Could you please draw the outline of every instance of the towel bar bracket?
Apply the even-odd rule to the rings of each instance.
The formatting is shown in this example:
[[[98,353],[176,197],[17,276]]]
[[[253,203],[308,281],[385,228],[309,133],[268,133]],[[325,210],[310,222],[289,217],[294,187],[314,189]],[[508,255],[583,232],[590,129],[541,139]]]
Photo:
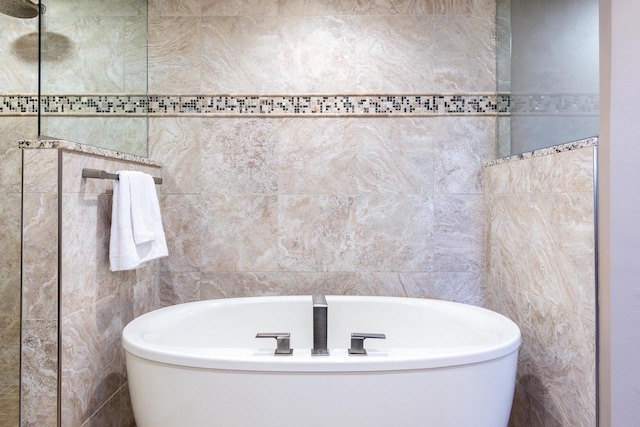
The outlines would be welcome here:
[[[85,178],[108,179],[119,180],[118,174],[110,173],[103,170],[86,168],[82,170],[82,177]],[[158,177],[153,177],[154,183],[157,184],[162,184],[163,179]]]

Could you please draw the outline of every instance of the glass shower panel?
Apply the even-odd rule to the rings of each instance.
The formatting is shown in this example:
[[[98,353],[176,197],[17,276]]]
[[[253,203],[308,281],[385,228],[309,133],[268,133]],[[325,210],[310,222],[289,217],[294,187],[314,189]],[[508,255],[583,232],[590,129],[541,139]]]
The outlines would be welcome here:
[[[497,26],[498,44],[498,91],[510,93],[511,102],[509,126],[499,123],[503,147],[505,138],[510,140],[510,154],[516,154],[598,135],[599,129],[599,5],[598,0],[498,0]]]
[[[48,0],[46,13],[42,15],[41,34],[42,45],[41,58],[41,91],[43,106],[40,118],[40,133],[42,138],[63,139],[141,156],[147,156],[147,0],[113,0],[106,2],[102,0]]]

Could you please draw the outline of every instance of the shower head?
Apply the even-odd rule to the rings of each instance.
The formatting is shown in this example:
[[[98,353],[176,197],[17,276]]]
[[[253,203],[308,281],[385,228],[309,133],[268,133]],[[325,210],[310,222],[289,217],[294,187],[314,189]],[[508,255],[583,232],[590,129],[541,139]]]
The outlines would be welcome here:
[[[39,12],[39,5],[32,2],[28,0],[0,0],[0,13],[8,15],[13,17],[20,18],[33,18],[38,16]]]

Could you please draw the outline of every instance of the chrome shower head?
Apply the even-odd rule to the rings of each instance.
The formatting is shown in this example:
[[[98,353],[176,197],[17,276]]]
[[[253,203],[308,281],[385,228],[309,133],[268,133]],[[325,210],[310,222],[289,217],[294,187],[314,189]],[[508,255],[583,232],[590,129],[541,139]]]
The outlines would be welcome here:
[[[37,17],[39,13],[39,5],[32,2],[28,0],[0,0],[0,13],[8,15],[14,17],[19,18],[23,18],[28,19]]]

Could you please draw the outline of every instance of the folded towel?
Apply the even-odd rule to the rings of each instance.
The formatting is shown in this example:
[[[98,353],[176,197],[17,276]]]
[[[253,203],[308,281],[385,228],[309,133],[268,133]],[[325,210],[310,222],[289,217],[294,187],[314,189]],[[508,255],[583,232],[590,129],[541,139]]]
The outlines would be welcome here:
[[[161,215],[154,182],[151,176],[142,172],[130,171],[118,171],[119,179],[114,181],[110,246],[109,254],[111,271],[130,270],[138,267],[147,261],[168,255],[165,235],[162,226]]]

